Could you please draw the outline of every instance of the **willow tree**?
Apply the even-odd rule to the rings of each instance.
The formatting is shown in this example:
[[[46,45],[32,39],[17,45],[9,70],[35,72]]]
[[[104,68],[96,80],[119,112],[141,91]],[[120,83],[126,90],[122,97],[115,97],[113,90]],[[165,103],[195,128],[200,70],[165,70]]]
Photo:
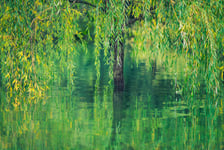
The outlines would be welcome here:
[[[137,21],[143,20],[143,13],[150,13],[150,7],[152,12],[154,4],[152,2],[147,4],[145,0],[140,2],[138,1],[122,0],[108,0],[94,1],[90,0],[88,1],[76,0],[70,1],[73,7],[80,8],[87,7],[91,12],[90,14],[94,16],[95,30],[95,39],[94,37],[95,46],[96,62],[97,68],[100,68],[99,56],[99,52],[102,48],[104,51],[104,53],[107,58],[107,62],[111,64],[111,72],[112,70],[111,77],[113,74],[114,86],[123,88],[124,84],[123,70],[124,62],[124,56],[125,36],[129,27]],[[98,70],[97,75],[100,76],[100,72]]]
[[[32,1],[25,0],[21,1],[0,1],[0,55],[1,59],[0,66],[1,71],[0,76],[0,80],[1,86],[8,90],[7,95],[11,98],[10,102],[17,106],[22,102],[22,95],[29,95],[33,100],[43,96],[48,84],[52,78],[52,69],[56,67],[55,64],[60,66],[61,71],[66,70],[70,72],[67,76],[73,77],[74,67],[74,60],[71,54],[75,54],[80,46],[86,46],[88,41],[88,37],[93,39],[95,46],[95,62],[98,79],[100,75],[100,51],[103,50],[107,63],[110,64],[110,76],[114,81],[114,85],[123,89],[124,85],[123,69],[124,63],[124,48],[128,33],[132,32],[135,37],[133,42],[136,59],[139,59],[138,54],[147,54],[143,57],[150,59],[154,56],[148,54],[161,52],[165,54],[170,53],[175,53],[184,55],[187,60],[186,67],[186,79],[189,79],[189,88],[196,90],[200,87],[200,75],[208,88],[208,92],[212,91],[217,94],[220,89],[220,81],[223,80],[224,65],[223,42],[224,33],[223,26],[223,4],[222,0],[209,1],[165,0],[155,1],[157,0],[72,0]],[[91,27],[94,23],[94,34]]]
[[[123,75],[124,55],[124,49],[126,36],[130,28],[134,23],[138,22],[134,29],[135,31],[134,49],[135,53],[140,53],[141,55],[147,51],[146,54],[159,52],[164,54],[171,53],[175,53],[177,57],[183,55],[187,60],[185,69],[186,77],[189,81],[189,88],[194,92],[200,88],[200,79],[204,80],[207,87],[207,92],[212,92],[217,94],[220,88],[220,79],[223,78],[223,43],[222,45],[223,38],[223,2],[219,0],[213,1],[199,1],[162,0],[158,1],[154,0],[102,0],[97,1],[91,0],[71,0],[70,2],[73,7],[80,8],[86,7],[94,19],[95,29],[95,44],[96,62],[97,68],[100,68],[99,63],[99,54],[100,49],[104,49],[105,56],[109,57],[108,62],[112,63],[111,68],[115,86],[123,87],[124,83]],[[144,57],[147,57],[151,60],[150,55]],[[101,74],[97,71],[98,76]]]

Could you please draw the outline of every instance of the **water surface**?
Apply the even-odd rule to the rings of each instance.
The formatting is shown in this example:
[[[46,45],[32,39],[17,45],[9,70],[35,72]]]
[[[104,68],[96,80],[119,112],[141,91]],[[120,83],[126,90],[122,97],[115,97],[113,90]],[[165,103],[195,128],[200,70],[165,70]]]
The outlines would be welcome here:
[[[114,89],[113,86],[108,84],[109,79],[108,74],[108,66],[104,65],[101,68],[101,75],[99,85],[96,86],[96,77],[95,72],[94,59],[90,57],[85,59],[80,56],[74,77],[74,83],[70,85],[68,79],[62,79],[59,85],[58,82],[53,82],[48,93],[48,97],[39,104],[28,111],[0,111],[0,149],[22,149],[20,150],[33,149],[41,150],[48,149],[97,149],[101,150],[106,149],[126,149],[130,150],[157,149],[224,149],[224,120],[223,113],[224,109],[223,102],[223,98],[219,98],[215,104],[205,93],[199,93],[194,103],[187,101],[183,95],[178,95],[175,88],[176,76],[173,74],[165,72],[162,67],[153,68],[151,72],[143,62],[137,65],[128,58],[125,63],[125,87],[122,91]]]

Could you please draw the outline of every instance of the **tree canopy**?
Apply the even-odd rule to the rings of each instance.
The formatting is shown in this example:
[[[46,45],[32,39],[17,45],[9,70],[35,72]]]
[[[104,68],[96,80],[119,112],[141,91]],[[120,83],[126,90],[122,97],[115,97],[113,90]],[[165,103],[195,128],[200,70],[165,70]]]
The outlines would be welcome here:
[[[54,78],[61,76],[52,74],[53,68],[58,67],[64,72],[69,72],[64,76],[71,79],[71,85],[75,69],[74,56],[78,54],[77,49],[81,47],[88,52],[87,46],[90,42],[94,42],[95,63],[97,72],[96,74],[99,80],[100,72],[100,51],[103,51],[106,61],[110,66],[110,76],[115,79],[118,75],[124,76],[115,70],[123,69],[123,59],[125,42],[133,43],[133,55],[136,61],[143,59],[148,62],[161,52],[165,56],[171,53],[176,57],[183,55],[186,61],[185,76],[188,83],[187,87],[194,93],[201,87],[199,79],[203,79],[207,88],[207,92],[211,92],[215,97],[221,90],[220,84],[223,82],[224,62],[224,29],[223,8],[224,4],[222,0],[213,0],[209,1],[205,0],[198,1],[194,0],[189,1],[185,0],[96,0],[56,0],[48,1],[42,0],[32,1],[25,0],[21,1],[2,1],[0,7],[0,35],[1,61],[0,65],[1,69],[1,86],[6,87],[8,103],[16,107],[22,103],[26,103],[24,96],[29,95],[28,103],[36,102],[38,98],[43,98],[44,94],[48,87],[48,83]]]

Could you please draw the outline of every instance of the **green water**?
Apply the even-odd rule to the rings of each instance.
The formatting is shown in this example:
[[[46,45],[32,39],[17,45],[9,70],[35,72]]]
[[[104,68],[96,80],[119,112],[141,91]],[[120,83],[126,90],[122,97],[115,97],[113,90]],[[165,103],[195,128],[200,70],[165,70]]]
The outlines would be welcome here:
[[[35,149],[39,150],[50,149],[56,150],[67,149],[75,150],[108,149],[130,150],[157,149],[176,149],[180,150],[185,149],[224,149],[224,117],[223,113],[224,109],[222,97],[217,98],[217,102],[211,99],[204,93],[200,93],[195,98],[193,103],[186,100],[184,95],[179,95],[175,94],[176,90],[174,86],[176,81],[175,75],[165,72],[163,68],[159,67],[150,71],[144,63],[136,65],[130,58],[126,58],[125,65],[125,89],[121,90],[114,90],[112,85],[108,85],[108,69],[105,65],[101,67],[101,75],[99,85],[96,86],[96,77],[95,72],[94,59],[89,56],[80,55],[76,65],[76,72],[74,76],[74,83],[71,85],[69,79],[63,79],[59,82],[53,80],[46,98],[41,103],[27,109],[27,111],[0,111],[0,149],[15,149],[22,150]],[[1,98],[4,98],[2,93]]]

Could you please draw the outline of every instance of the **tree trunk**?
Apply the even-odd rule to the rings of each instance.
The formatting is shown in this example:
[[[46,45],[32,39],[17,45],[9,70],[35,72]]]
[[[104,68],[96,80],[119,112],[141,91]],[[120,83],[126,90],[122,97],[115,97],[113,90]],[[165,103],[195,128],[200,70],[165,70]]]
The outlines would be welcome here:
[[[120,41],[116,41],[114,45],[114,58],[113,73],[114,85],[115,89],[119,90],[123,90],[124,88],[124,79],[123,74],[124,58],[124,43]]]

